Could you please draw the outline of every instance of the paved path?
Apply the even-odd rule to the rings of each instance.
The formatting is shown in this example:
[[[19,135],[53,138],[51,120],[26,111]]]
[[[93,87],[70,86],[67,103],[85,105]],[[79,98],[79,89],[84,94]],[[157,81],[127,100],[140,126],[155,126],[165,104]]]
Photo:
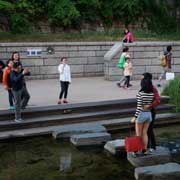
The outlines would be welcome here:
[[[104,77],[89,77],[87,78],[76,78],[72,79],[72,83],[69,88],[69,92],[68,99],[70,103],[90,102],[97,101],[109,100],[120,99],[135,98],[137,92],[140,88],[139,83],[140,85],[140,81],[132,81],[133,86],[129,89],[127,90],[121,89],[123,88],[118,88],[115,81],[107,81],[102,78]],[[29,104],[31,106],[42,106],[53,105],[57,104],[60,88],[60,84],[58,79],[50,79],[46,80],[31,80],[27,81],[27,86],[30,93],[31,97]],[[8,95],[1,83],[0,86],[0,109],[8,109],[9,105],[8,100]],[[155,85],[158,82],[154,82]]]

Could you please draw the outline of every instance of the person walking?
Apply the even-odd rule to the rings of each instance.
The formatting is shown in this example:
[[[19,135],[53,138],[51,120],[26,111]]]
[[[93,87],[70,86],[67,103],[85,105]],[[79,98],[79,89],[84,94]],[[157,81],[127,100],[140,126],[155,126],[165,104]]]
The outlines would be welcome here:
[[[145,105],[151,105],[153,101],[154,97],[153,90],[153,86],[151,81],[147,79],[142,79],[141,82],[141,88],[139,92],[137,94],[137,106],[136,111],[134,116],[131,120],[131,122],[135,122],[135,127],[136,135],[142,138],[142,139],[144,146],[144,150],[142,151],[144,155],[148,154],[147,148],[148,146],[148,137],[147,133],[150,123],[152,120],[152,115],[150,111],[150,110],[143,109]]]
[[[24,69],[22,73],[22,67],[20,63],[19,62],[15,62],[13,65],[13,69],[10,74],[10,78],[12,87],[12,90],[15,102],[15,122],[22,122],[21,115],[21,107],[27,103],[29,99],[25,96],[23,96],[24,86],[24,75],[28,73],[29,73],[28,69]]]
[[[172,51],[171,53],[172,49],[172,46],[170,45],[168,46],[167,47],[165,52],[164,50],[165,61],[165,65],[161,68],[163,68],[162,72],[159,77],[159,82],[157,86],[160,87],[161,87],[161,81],[164,77],[165,79],[165,76],[167,72],[171,72],[171,63]]]
[[[121,83],[123,83],[126,79],[126,77],[124,75],[124,68],[125,60],[125,56],[129,55],[129,48],[128,47],[124,47],[121,55],[118,62],[117,67],[123,70],[123,76],[122,77],[117,84],[118,87],[121,87]]]
[[[59,104],[66,103],[68,103],[67,98],[69,85],[71,82],[71,75],[70,66],[68,64],[67,59],[66,57],[62,57],[60,63],[58,67],[59,75],[60,75],[59,78],[61,87],[61,91],[59,95],[58,105]],[[62,100],[64,94],[64,98],[62,102]]]
[[[9,108],[10,110],[14,110],[14,99],[11,87],[10,74],[12,70],[13,66],[13,61],[10,59],[9,59],[6,64],[6,68],[4,69],[3,76],[3,81],[2,81],[5,88],[5,90],[9,91],[8,92],[9,102],[10,107]]]
[[[24,76],[23,78],[24,80],[23,84],[22,99],[24,99],[27,101],[22,101],[22,103],[21,108],[24,109],[25,109],[28,103],[30,98],[30,94],[29,94],[25,80]],[[22,63],[20,59],[20,55],[19,52],[16,51],[12,53],[12,57],[10,58],[13,60],[13,64],[14,63],[18,62],[21,66],[21,70],[23,73],[24,68],[23,70],[23,66]],[[26,74],[23,75],[25,76],[29,76],[30,74],[29,70],[26,68]]]
[[[132,64],[130,60],[130,56],[128,55],[126,55],[125,58],[124,71],[124,75],[126,79],[124,83],[124,84],[123,88],[126,89],[130,87],[130,77],[132,76],[132,72],[133,68]]]
[[[3,77],[3,73],[5,66],[4,62],[1,60],[0,61],[0,84],[2,81]]]
[[[145,111],[146,110],[150,109],[152,116],[152,120],[149,126],[148,131],[148,147],[150,151],[156,150],[156,141],[153,129],[154,128],[154,124],[156,115],[156,109],[155,109],[160,103],[160,96],[156,87],[153,84],[153,90],[154,98],[152,104],[144,106]],[[152,81],[152,74],[147,72],[142,75],[142,79],[147,79],[151,81]]]
[[[129,30],[129,29],[126,28],[124,31],[124,35],[125,35],[123,39],[123,42],[126,43],[133,43],[134,42],[134,38],[132,34]]]

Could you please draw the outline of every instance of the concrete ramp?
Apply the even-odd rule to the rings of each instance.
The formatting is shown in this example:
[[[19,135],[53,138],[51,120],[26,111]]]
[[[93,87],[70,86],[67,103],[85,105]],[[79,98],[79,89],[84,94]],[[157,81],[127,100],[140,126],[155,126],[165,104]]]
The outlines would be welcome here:
[[[104,60],[109,61],[111,60],[122,50],[123,44],[122,42],[117,42],[119,43],[115,43],[111,48],[104,56]]]

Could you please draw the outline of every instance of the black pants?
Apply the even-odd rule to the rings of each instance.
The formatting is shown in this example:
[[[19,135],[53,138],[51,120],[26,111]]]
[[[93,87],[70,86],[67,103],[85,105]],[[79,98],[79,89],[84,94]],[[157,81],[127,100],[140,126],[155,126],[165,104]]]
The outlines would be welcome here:
[[[156,149],[156,143],[155,136],[153,130],[156,113],[154,108],[153,110],[152,108],[151,112],[152,116],[152,120],[149,126],[148,130],[147,134],[148,132],[148,148]]]
[[[65,81],[60,81],[61,89],[60,96],[59,94],[59,99],[62,99],[63,95],[64,95],[65,100],[67,97],[68,92],[69,82]]]
[[[130,76],[125,76],[126,80],[125,81],[124,86],[127,85],[125,86],[129,87],[130,81]]]
[[[12,106],[14,105],[14,97],[11,89],[9,89],[8,92],[9,101],[9,105]]]

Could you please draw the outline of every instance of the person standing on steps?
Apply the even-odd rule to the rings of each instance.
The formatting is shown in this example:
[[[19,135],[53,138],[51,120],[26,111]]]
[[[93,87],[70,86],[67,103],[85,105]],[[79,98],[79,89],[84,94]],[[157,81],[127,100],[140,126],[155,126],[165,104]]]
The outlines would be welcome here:
[[[7,89],[9,99],[9,103],[10,107],[9,108],[10,110],[14,110],[14,98],[11,87],[10,74],[12,70],[13,66],[13,61],[10,59],[9,59],[6,64],[6,68],[4,69],[3,76],[3,84],[6,91]]]
[[[71,82],[71,75],[70,66],[68,64],[67,59],[66,57],[62,57],[60,61],[60,63],[58,67],[59,74],[59,78],[61,87],[61,91],[59,95],[59,97],[58,104],[67,103],[68,103],[67,98],[69,85]],[[63,101],[62,102],[63,95],[64,97]]]
[[[23,84],[22,99],[26,99],[26,100],[25,102],[24,100],[21,106],[22,109],[25,109],[28,103],[30,98],[30,94],[29,94],[25,80],[25,77],[23,77],[24,82],[23,83]],[[22,63],[20,59],[20,55],[19,52],[16,51],[12,53],[12,57],[11,57],[13,61],[13,63],[14,63],[18,62],[21,66],[21,70],[23,73],[24,68],[23,70],[23,66]],[[26,74],[23,75],[25,76],[29,76],[30,74],[29,70],[26,68]]]
[[[145,155],[147,155],[149,153],[147,147],[148,149],[148,136],[147,134],[150,123],[152,120],[152,115],[149,109],[147,109],[143,108],[147,105],[151,105],[153,101],[154,98],[152,81],[148,79],[142,79],[141,82],[141,88],[139,92],[137,94],[137,106],[136,111],[134,116],[131,120],[131,122],[135,122],[135,127],[136,135],[142,138],[142,139],[144,146],[144,150],[141,152]]]
[[[27,104],[28,100],[29,100],[28,97],[24,96],[21,95],[23,95],[24,87],[24,75],[28,74],[29,73],[28,69],[24,69],[22,73],[22,67],[20,63],[19,62],[15,62],[13,65],[13,69],[10,74],[10,78],[11,82],[12,90],[15,102],[15,122],[22,122],[21,115],[21,109],[23,105]]]
[[[118,87],[121,87],[121,82],[122,84],[124,80],[125,82],[126,78],[124,75],[124,68],[125,60],[125,56],[129,55],[129,48],[128,47],[124,47],[121,55],[118,62],[117,66],[118,68],[123,70],[123,76],[119,81],[117,84]]]
[[[165,65],[161,68],[163,68],[161,75],[159,77],[159,83],[156,85],[159,87],[161,87],[161,83],[160,85],[162,79],[166,77],[165,76],[167,72],[171,72],[171,63],[172,51],[171,53],[172,49],[172,46],[170,45],[168,46],[167,47],[165,52],[164,50],[165,61]]]
[[[151,105],[147,105],[143,108],[147,110],[150,109],[152,116],[152,120],[149,126],[148,131],[148,147],[150,151],[156,150],[156,141],[153,129],[156,115],[156,109],[155,109],[160,103],[160,96],[158,92],[158,91],[154,85],[153,86],[153,91],[154,97],[153,101]],[[152,81],[152,74],[147,72],[142,75],[142,79],[150,79],[148,80]]]

